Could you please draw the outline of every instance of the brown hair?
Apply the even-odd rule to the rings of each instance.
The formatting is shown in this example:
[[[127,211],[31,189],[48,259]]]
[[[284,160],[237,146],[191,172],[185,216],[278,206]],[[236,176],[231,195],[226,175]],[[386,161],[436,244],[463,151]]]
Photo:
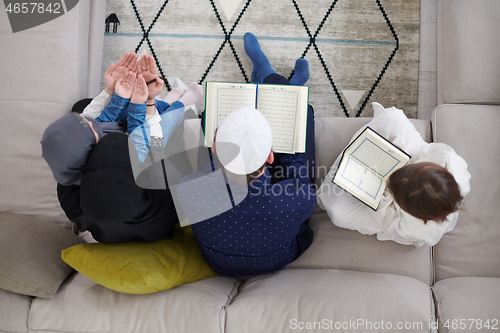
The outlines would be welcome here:
[[[463,199],[458,185],[452,174],[445,168],[434,163],[426,162],[421,162],[407,165],[395,171],[388,179],[387,187],[394,197],[396,202],[404,211],[417,218],[422,219],[425,223],[429,220],[433,220],[436,222],[443,222],[449,214],[461,209],[461,204]]]

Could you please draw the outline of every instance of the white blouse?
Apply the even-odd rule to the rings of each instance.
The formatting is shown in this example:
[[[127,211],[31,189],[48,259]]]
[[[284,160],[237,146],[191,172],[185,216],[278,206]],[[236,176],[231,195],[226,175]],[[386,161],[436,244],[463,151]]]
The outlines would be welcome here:
[[[402,210],[395,201],[390,192],[386,189],[377,211],[373,210],[345,192],[331,182],[340,161],[341,154],[333,164],[317,193],[317,200],[320,207],[326,210],[333,223],[339,227],[358,231],[364,234],[371,235],[375,234],[380,241],[391,240],[404,245],[414,245],[419,248],[424,245],[433,246],[440,240],[443,235],[454,228],[458,219],[459,211],[449,214],[444,222],[437,223],[433,221],[424,221],[416,218]],[[410,163],[421,162],[432,162],[444,167],[453,175],[459,186],[463,197],[470,191],[470,174],[467,170],[467,163],[448,145],[441,143],[425,143],[420,134],[402,111],[394,107],[386,109],[378,103],[373,103],[374,113],[373,119],[353,136],[354,140],[367,125],[412,156]]]

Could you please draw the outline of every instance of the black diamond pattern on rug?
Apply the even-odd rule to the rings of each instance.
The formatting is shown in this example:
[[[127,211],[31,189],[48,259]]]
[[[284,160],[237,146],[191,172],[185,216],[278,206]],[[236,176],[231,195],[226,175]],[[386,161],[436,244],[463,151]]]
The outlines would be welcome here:
[[[367,115],[366,108],[386,73],[393,64],[393,60],[398,56],[400,45],[398,34],[381,0],[364,0],[365,5],[362,11],[352,0],[338,0],[323,2],[315,8],[311,8],[311,2],[303,0],[281,0],[279,8],[289,15],[293,9],[295,17],[288,16],[286,22],[294,23],[294,37],[286,37],[286,26],[280,31],[276,31],[276,43],[290,41],[296,45],[302,45],[302,51],[298,50],[299,56],[305,58],[311,63],[318,63],[321,69],[314,74],[329,97],[346,118],[352,116],[358,117]],[[204,36],[197,34],[177,34],[164,31],[169,24],[175,24],[176,18],[175,11],[184,8],[179,0],[166,0],[162,2],[142,0],[130,0],[130,6],[141,32],[115,35],[140,37],[135,46],[134,52],[146,49],[155,59],[161,77],[166,80],[167,90],[171,89],[166,78],[174,75],[170,74],[165,60],[160,58],[156,49],[162,47],[162,57],[165,57],[163,48],[172,50],[179,44],[178,40],[167,47],[159,45],[165,44],[162,37],[180,38],[186,48],[188,44],[196,49],[196,37],[211,47],[205,48],[199,58],[206,60],[202,71],[200,63],[196,65],[199,71],[196,81],[201,84],[215,76],[215,72],[221,70],[214,64],[224,61],[223,69],[237,67],[243,81],[249,82],[251,68],[242,47],[242,36],[245,31],[238,30],[245,22],[245,29],[256,22],[255,15],[246,19],[246,14],[257,6],[265,6],[261,0],[243,0],[240,4],[230,20],[224,20],[224,14],[220,0],[201,0],[195,1],[199,6],[210,7],[212,12],[205,12],[203,19],[217,25],[220,32]],[[357,40],[358,31],[352,37],[347,34],[345,38],[337,38],[339,28],[334,26],[347,14],[354,16],[351,24],[347,19],[343,24],[348,27],[353,27],[357,19],[363,20],[363,15],[376,16],[375,38],[383,41],[371,41],[369,36],[363,40]],[[356,79],[364,84],[362,89],[352,88],[352,75],[346,70],[339,69],[343,58],[353,58],[358,48],[359,71],[364,77]],[[378,59],[372,61],[367,58],[370,52],[365,52],[369,48],[378,48],[372,52]],[[369,25],[361,31],[368,34],[372,30]],[[418,60],[414,88],[416,90],[418,75]],[[365,62],[371,66],[369,71],[362,69]],[[157,12],[152,16],[151,7],[158,7]],[[160,31],[155,26],[160,20],[162,25]],[[358,96],[351,102],[351,92]],[[312,74],[309,87],[314,85]],[[114,33],[107,33],[106,37],[113,37]],[[219,45],[215,51],[210,51],[215,45]],[[147,15],[140,12],[148,8]],[[145,20],[152,20],[149,25],[145,24]],[[340,52],[333,50],[339,45]],[[292,70],[287,78],[294,76]],[[260,41],[265,39],[256,34]],[[110,64],[103,63],[103,69]],[[170,5],[173,11],[168,12]],[[231,66],[228,61],[235,62]]]

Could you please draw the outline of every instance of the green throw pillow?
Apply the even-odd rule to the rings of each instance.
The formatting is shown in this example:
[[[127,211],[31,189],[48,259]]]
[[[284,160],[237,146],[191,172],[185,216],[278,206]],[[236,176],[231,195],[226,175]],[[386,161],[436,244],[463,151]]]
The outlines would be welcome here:
[[[144,242],[133,242],[114,244],[91,243],[78,245],[68,248],[62,252],[62,259],[74,269],[101,285],[115,291],[131,294],[147,294],[169,289],[176,286],[197,281],[201,279],[218,275],[207,264],[202,254],[197,241],[190,227],[176,228],[174,238],[161,240],[152,243]]]
[[[24,215],[7,212],[0,212],[0,288],[20,294],[46,298],[53,298],[61,284],[73,270],[73,269],[61,260],[60,254],[63,249],[84,242],[69,230],[59,225]]]

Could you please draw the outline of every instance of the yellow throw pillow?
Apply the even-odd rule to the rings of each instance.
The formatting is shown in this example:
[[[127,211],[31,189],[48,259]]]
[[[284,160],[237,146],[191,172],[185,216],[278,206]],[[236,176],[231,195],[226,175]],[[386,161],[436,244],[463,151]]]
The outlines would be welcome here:
[[[62,251],[62,260],[79,272],[101,285],[115,291],[131,294],[147,294],[169,289],[176,286],[197,281],[201,279],[218,275],[207,264],[202,254],[197,241],[190,227],[176,228],[174,237],[170,239],[160,240],[153,243],[143,242],[135,242],[112,244],[93,243],[76,245]]]

